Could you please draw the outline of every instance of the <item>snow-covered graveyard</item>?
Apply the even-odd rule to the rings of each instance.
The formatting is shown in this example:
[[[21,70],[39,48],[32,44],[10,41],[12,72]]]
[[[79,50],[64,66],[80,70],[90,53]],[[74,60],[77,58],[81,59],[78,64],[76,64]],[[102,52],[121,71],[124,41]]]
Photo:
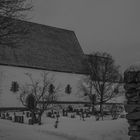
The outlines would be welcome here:
[[[96,120],[95,116],[85,117],[83,122],[83,119],[78,115],[68,113],[68,116],[63,116],[61,113],[59,118],[55,117],[57,116],[52,117],[48,117],[47,113],[45,112],[42,117],[42,125],[35,124],[33,125],[29,125],[30,119],[30,114],[26,112],[17,112],[15,113],[13,112],[6,114],[5,112],[5,116],[1,114],[0,125],[0,140],[60,140],[58,139],[65,140],[129,140],[128,131],[128,124],[126,119],[124,118],[119,118],[115,120],[112,120],[110,116],[106,117],[105,117],[103,121],[102,120],[96,121]],[[19,116],[15,121],[15,119],[14,115]],[[58,118],[57,129],[56,126],[56,122]],[[24,118],[24,122],[23,124],[23,120]]]

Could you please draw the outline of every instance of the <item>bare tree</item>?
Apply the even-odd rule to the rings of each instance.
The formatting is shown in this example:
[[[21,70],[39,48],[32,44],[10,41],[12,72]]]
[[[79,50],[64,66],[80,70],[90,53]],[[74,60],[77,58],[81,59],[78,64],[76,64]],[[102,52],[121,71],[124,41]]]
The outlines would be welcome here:
[[[49,74],[48,73],[45,73],[41,74],[41,81],[35,80],[33,79],[31,74],[27,74],[31,82],[30,84],[27,84],[21,87],[20,90],[21,91],[20,96],[20,100],[25,107],[29,108],[32,114],[32,118],[33,122],[37,122],[41,124],[41,120],[42,114],[43,114],[45,110],[52,109],[54,107],[51,103],[52,101],[56,101],[57,97],[56,94],[60,89],[60,87],[54,87],[53,83],[53,79],[51,78],[49,78]],[[30,104],[29,101],[29,97],[30,99]]]
[[[96,99],[96,103],[100,105],[100,114],[102,117],[103,120],[103,104],[105,103],[114,97],[118,91],[120,84],[121,74],[120,76],[119,70],[119,66],[115,65],[115,62],[110,54],[106,53],[100,53],[98,52],[90,55],[88,55],[88,63],[89,75],[84,81],[86,82],[86,86],[84,85],[82,86],[82,90],[86,92],[86,93],[90,98],[91,101],[95,100],[93,95],[94,94],[96,94]],[[93,89],[94,89],[94,93],[93,94]]]
[[[16,45],[24,34],[27,34],[27,27],[23,24],[19,24],[20,21],[16,19],[24,19],[27,14],[27,10],[28,11],[32,9],[31,3],[31,0],[0,0],[0,45],[2,46],[15,47]]]

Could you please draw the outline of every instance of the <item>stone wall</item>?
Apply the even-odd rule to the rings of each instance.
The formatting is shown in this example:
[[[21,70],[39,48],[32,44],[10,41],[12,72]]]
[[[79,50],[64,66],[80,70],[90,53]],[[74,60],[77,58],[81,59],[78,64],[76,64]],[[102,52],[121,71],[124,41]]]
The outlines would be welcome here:
[[[140,71],[139,69],[135,69],[135,67],[131,67],[131,68],[126,70],[124,74],[124,80],[125,84],[124,85],[125,91],[125,95],[127,99],[127,102],[125,106],[125,109],[128,114],[126,116],[127,119],[129,124],[129,130],[128,135],[130,136],[130,140],[140,140]]]

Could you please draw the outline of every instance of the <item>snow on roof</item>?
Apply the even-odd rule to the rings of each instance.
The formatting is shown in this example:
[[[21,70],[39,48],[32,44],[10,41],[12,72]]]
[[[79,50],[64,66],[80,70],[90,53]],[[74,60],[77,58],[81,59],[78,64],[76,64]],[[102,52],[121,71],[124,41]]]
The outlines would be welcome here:
[[[133,64],[128,67],[125,72],[131,71],[129,72],[136,71],[140,71],[140,62],[137,62]]]

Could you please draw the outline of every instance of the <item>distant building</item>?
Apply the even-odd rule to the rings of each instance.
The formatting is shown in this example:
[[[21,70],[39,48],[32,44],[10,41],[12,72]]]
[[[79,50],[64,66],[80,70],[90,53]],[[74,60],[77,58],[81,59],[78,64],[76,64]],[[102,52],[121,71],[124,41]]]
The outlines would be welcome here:
[[[10,86],[18,84],[19,85],[24,85],[24,83],[29,82],[29,78],[24,74],[31,73],[34,78],[40,78],[40,74],[44,71],[48,72],[53,76],[55,80],[55,84],[60,84],[62,89],[61,94],[64,99],[68,98],[78,100],[78,91],[79,93],[78,84],[80,79],[86,74],[87,74],[85,56],[82,50],[75,34],[73,31],[38,24],[24,21],[18,21],[19,27],[21,23],[26,25],[29,30],[29,32],[26,36],[22,41],[18,47],[12,48],[5,46],[0,46],[0,106],[15,106],[20,105],[19,101],[15,98],[17,93],[13,94],[10,88],[15,88]],[[67,85],[71,85],[71,93],[69,94],[65,93]]]

